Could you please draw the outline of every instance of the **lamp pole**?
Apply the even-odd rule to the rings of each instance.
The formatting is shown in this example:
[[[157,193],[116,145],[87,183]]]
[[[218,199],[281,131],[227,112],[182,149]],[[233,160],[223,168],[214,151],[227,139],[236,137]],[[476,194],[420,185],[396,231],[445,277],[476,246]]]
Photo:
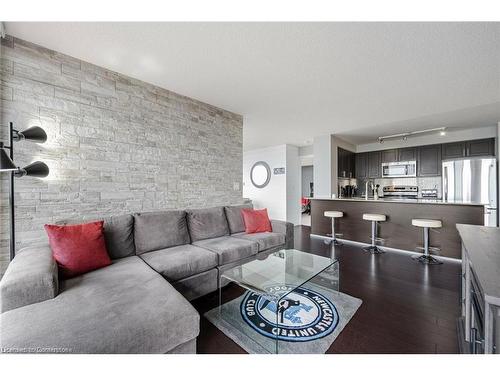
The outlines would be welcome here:
[[[10,214],[10,260],[12,261],[15,255],[15,220],[14,203],[15,205],[14,196],[14,181],[15,171],[11,171],[10,174],[9,200]],[[9,146],[10,156],[11,160],[14,160],[13,141],[13,132],[14,134],[13,126],[13,122],[9,122]]]

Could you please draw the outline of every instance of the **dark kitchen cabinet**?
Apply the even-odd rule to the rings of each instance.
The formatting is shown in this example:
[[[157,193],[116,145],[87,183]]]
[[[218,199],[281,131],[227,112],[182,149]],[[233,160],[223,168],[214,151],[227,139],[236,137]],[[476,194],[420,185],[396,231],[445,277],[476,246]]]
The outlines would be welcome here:
[[[417,149],[414,147],[410,147],[406,148],[398,149],[398,161],[412,161],[417,160]]]
[[[368,155],[368,177],[371,178],[377,178],[381,177],[381,152],[377,151],[375,152],[369,152]]]
[[[442,158],[444,159],[461,158],[466,156],[466,153],[465,142],[455,142],[453,143],[446,143],[442,145]]]
[[[494,146],[494,142],[495,144],[493,137],[488,139],[483,139],[471,141],[466,142],[465,146],[466,148],[466,156],[495,156]]]
[[[351,178],[355,177],[355,153],[341,148],[339,146],[338,151],[338,177],[345,178]]]
[[[482,139],[463,142],[446,143],[442,145],[442,155],[443,159],[449,159],[466,157],[487,156],[495,156],[495,151],[494,147],[495,143],[494,138],[489,138],[487,139]]]
[[[356,178],[361,179],[367,178],[368,176],[368,164],[367,166],[368,158],[368,153],[357,153],[355,157],[355,172]]]
[[[393,149],[389,150],[385,150],[381,152],[381,162],[384,163],[397,162],[398,160],[398,149]]]
[[[412,147],[407,148],[395,149],[381,151],[381,162],[384,163],[396,162],[405,161],[411,161],[416,160],[416,148]]]
[[[442,148],[440,144],[436,145],[432,145],[419,147],[417,152],[418,156],[417,163],[417,176],[424,176],[428,177],[441,175],[442,155]]]

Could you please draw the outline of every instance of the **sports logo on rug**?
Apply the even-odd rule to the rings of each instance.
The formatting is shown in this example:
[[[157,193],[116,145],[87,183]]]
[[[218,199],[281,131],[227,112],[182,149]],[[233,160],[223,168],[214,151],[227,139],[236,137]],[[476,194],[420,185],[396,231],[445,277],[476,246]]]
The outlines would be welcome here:
[[[244,320],[255,330],[265,336],[291,342],[303,342],[318,339],[326,336],[333,332],[339,321],[338,313],[335,307],[327,298],[312,290],[304,288],[298,288],[276,303],[254,292],[247,292],[241,303],[241,314]],[[267,288],[271,292],[284,295],[294,288],[286,286]]]

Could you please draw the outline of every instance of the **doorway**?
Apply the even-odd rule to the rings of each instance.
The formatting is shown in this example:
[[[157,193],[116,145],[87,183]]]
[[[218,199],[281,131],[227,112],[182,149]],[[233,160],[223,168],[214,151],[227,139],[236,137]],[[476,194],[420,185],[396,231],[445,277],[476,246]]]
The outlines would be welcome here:
[[[313,165],[303,165],[301,168],[301,180],[302,184],[301,191],[301,225],[311,226],[310,200],[314,195],[314,189],[313,176],[314,174]]]

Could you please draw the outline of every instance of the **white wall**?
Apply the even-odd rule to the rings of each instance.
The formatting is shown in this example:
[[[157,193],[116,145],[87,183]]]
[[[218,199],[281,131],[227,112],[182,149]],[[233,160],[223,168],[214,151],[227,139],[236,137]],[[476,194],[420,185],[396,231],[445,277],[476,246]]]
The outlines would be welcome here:
[[[301,164],[299,154],[299,148],[295,146],[286,145],[286,190],[287,204],[286,213],[287,221],[291,222],[297,225],[301,223],[301,189],[302,185],[301,180]]]
[[[279,146],[271,147],[244,152],[243,157],[243,196],[252,200],[255,208],[267,208],[271,219],[285,220],[296,224],[300,224],[300,202],[301,180],[300,161],[298,147],[289,145],[281,145]],[[253,165],[259,161],[263,161],[267,163],[271,169],[271,178],[269,184],[265,187],[261,189],[254,187],[250,179],[250,171]],[[273,173],[274,168],[282,168],[285,167],[285,174],[277,175]]]
[[[316,198],[327,198],[331,197],[332,189],[331,190],[332,177],[332,152],[331,135],[327,135],[314,137],[313,150],[313,164],[315,173],[314,174],[314,194]]]

